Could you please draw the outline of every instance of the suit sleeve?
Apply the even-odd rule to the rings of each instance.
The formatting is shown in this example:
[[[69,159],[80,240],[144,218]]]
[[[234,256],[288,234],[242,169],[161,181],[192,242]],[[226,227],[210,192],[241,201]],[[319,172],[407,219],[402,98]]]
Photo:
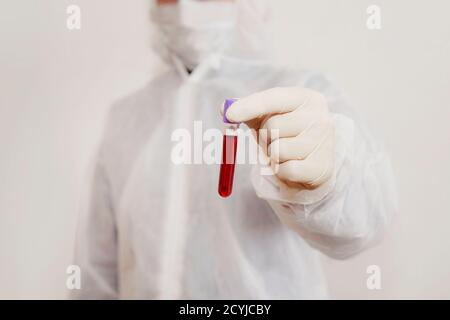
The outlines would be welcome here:
[[[118,289],[117,256],[117,235],[115,217],[111,197],[111,190],[106,169],[103,163],[101,151],[94,167],[93,176],[87,210],[81,214],[79,219],[76,239],[75,256],[74,263],[80,267],[81,271],[81,289],[73,291],[72,298],[81,299],[112,299],[117,298]]]
[[[313,75],[305,85],[324,94],[327,98],[336,129],[335,170],[333,177],[323,185],[313,190],[293,190],[288,188],[274,176],[263,176],[259,166],[253,167],[252,182],[257,195],[266,200],[283,223],[301,236],[314,248],[333,258],[344,259],[352,256],[377,243],[383,234],[397,209],[396,190],[389,158],[367,129],[356,113],[352,111],[345,99],[331,84],[328,79],[320,75]]]

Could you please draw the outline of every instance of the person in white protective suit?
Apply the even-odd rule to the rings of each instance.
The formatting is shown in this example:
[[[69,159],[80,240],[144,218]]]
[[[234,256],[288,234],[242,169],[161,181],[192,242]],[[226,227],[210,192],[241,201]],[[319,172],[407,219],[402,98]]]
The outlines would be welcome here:
[[[262,0],[220,1],[160,0],[152,5],[152,16],[159,31],[159,50],[171,68],[155,78],[144,88],[121,100],[112,107],[96,163],[89,210],[80,218],[74,263],[81,267],[82,285],[75,293],[78,298],[221,299],[302,299],[327,298],[326,282],[320,264],[320,252],[335,259],[346,259],[368,248],[379,240],[396,209],[395,190],[388,158],[328,79],[318,72],[293,70],[273,66],[266,57],[270,42],[264,31],[268,11]],[[224,200],[217,194],[218,164],[175,164],[171,158],[174,131],[182,127],[193,133],[193,121],[201,121],[204,130],[223,127],[220,107],[225,98],[240,98],[225,114],[230,121],[241,122],[258,131],[263,128],[279,130],[279,137],[265,136],[259,141],[273,164],[280,165],[274,175],[263,175],[256,164],[236,165],[233,196]],[[276,139],[278,148],[271,147]]]

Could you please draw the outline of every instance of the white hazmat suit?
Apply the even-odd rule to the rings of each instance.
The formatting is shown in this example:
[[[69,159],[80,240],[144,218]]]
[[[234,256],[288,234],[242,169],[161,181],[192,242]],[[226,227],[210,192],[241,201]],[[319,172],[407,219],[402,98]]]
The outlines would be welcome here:
[[[334,258],[343,259],[361,252],[379,239],[397,206],[389,160],[350,109],[343,97],[322,74],[308,71],[301,72],[273,66],[259,56],[257,48],[265,48],[264,37],[249,28],[258,29],[258,16],[242,0],[239,5],[239,42],[242,50],[218,50],[201,59],[191,74],[186,71],[186,62],[169,48],[164,54],[173,63],[170,70],[154,79],[144,88],[121,100],[112,107],[96,163],[89,210],[80,219],[74,264],[81,266],[82,286],[75,294],[81,298],[292,299],[327,298],[327,290],[319,259],[319,251]],[[336,131],[335,154],[335,173],[329,181],[318,188],[299,191],[287,197],[274,177],[262,175],[257,165],[237,164],[233,195],[226,199],[219,197],[217,190],[219,164],[174,164],[171,160],[174,130],[184,128],[193,133],[193,121],[201,121],[204,130],[210,128],[223,129],[218,107],[226,97],[241,97],[273,87],[296,85],[318,91],[326,97]]]

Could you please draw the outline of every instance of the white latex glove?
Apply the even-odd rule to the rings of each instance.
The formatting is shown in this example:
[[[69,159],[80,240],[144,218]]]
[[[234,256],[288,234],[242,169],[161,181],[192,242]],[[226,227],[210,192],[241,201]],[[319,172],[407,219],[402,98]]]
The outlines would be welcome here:
[[[299,87],[280,87],[259,92],[238,100],[227,111],[226,117],[233,122],[244,122],[258,133],[258,142],[269,158],[272,166],[277,177],[288,186],[294,188],[303,188],[312,189],[320,186],[332,177],[334,169],[335,130],[330,115],[325,97],[321,94],[313,90]],[[278,130],[279,136],[273,135],[274,129]]]

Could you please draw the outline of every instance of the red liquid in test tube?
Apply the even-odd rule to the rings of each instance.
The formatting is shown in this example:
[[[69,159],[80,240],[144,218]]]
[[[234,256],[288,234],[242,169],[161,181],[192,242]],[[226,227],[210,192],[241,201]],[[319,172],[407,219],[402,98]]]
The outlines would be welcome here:
[[[220,170],[218,189],[219,195],[223,197],[227,197],[231,195],[233,187],[234,173],[235,172],[236,156],[238,140],[237,131],[239,124],[229,122],[226,116],[226,110],[237,100],[231,99],[227,99],[224,104],[223,119],[224,122],[227,126],[225,130],[223,138],[222,159]]]
[[[237,145],[237,135],[225,135],[223,137],[222,162],[220,168],[219,184],[218,189],[219,195],[223,197],[227,197],[231,195],[233,186],[234,173],[235,169],[235,164]]]

